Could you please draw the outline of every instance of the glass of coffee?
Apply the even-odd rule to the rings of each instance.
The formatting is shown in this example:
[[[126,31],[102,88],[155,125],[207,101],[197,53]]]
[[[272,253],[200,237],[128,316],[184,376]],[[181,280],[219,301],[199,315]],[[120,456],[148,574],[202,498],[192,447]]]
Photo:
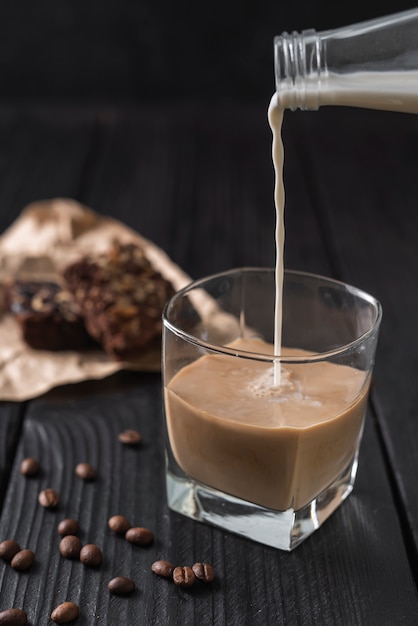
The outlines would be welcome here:
[[[170,508],[187,516],[280,549],[291,550],[318,528],[352,491],[357,468],[359,450],[382,310],[379,301],[359,289],[331,279],[301,272],[285,271],[280,304],[280,353],[276,355],[277,309],[275,271],[264,268],[245,268],[232,270],[194,282],[176,294],[167,305],[163,318],[163,369],[166,436],[166,475],[168,503]]]

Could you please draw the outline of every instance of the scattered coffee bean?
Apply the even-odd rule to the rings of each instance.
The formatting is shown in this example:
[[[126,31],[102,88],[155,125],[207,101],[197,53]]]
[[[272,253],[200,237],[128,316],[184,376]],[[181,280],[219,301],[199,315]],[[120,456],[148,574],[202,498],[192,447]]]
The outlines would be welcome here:
[[[103,559],[103,555],[101,549],[97,545],[93,544],[87,544],[83,546],[80,552],[80,560],[83,564],[94,567],[98,567],[102,563]]]
[[[152,564],[151,568],[153,572],[163,577],[171,578],[174,570],[174,566],[171,562],[164,560],[158,560]]]
[[[40,505],[46,508],[56,508],[59,503],[59,495],[57,491],[48,487],[39,493],[38,500]]]
[[[34,561],[35,555],[33,551],[28,549],[23,549],[16,553],[14,557],[12,558],[11,563],[12,568],[18,571],[23,571],[29,569]]]
[[[63,557],[71,559],[78,559],[80,556],[80,552],[82,548],[82,544],[80,540],[77,536],[73,535],[66,535],[60,542],[59,549]]]
[[[96,479],[97,473],[93,466],[88,463],[80,463],[75,467],[75,472],[77,476],[86,481],[92,481]]]
[[[151,543],[154,538],[153,533],[149,529],[142,527],[134,527],[127,530],[125,534],[125,539],[131,543],[138,545],[147,545]]]
[[[27,616],[26,612],[20,609],[16,608],[11,608],[0,612],[0,626],[25,626],[27,623]]]
[[[127,530],[129,530],[132,526],[128,519],[122,515],[115,515],[108,520],[108,524],[111,530],[119,534],[125,534]]]
[[[142,439],[142,435],[137,431],[132,429],[128,429],[120,433],[118,437],[119,441],[124,444],[133,445],[138,445],[141,441]]]
[[[192,567],[193,572],[195,575],[195,577],[204,582],[209,583],[213,581],[214,577],[214,569],[210,564],[201,562],[196,562]]]
[[[177,566],[173,571],[173,580],[176,585],[184,588],[193,586],[195,582],[195,575],[192,569],[188,566]]]
[[[51,614],[51,618],[55,623],[60,624],[66,624],[78,618],[79,614],[79,607],[75,603],[67,601],[61,604],[56,607]]]
[[[40,467],[39,463],[36,459],[32,458],[26,458],[21,461],[20,470],[21,474],[27,476],[33,476],[39,473]]]
[[[111,593],[118,595],[124,595],[132,592],[135,588],[135,582],[131,579],[127,577],[121,576],[117,576],[111,580],[108,584],[108,588]]]
[[[11,561],[13,558],[21,549],[19,545],[16,541],[12,540],[5,540],[0,543],[0,557],[7,561]]]
[[[67,535],[76,535],[79,530],[79,524],[77,520],[69,518],[65,518],[58,525],[57,529],[59,534],[63,537]]]

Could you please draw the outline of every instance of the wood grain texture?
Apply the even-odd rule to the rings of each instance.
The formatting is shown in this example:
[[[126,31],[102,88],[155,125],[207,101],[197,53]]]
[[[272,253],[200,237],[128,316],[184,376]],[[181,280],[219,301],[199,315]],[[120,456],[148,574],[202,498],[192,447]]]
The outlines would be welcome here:
[[[304,136],[306,149],[301,152],[313,201],[324,225],[328,245],[332,247],[339,278],[353,283],[371,292],[381,301],[384,311],[374,374],[376,389],[375,399],[379,425],[391,465],[396,469],[393,475],[400,505],[405,507],[406,525],[404,530],[412,535],[415,563],[418,563],[418,488],[414,477],[418,455],[418,423],[416,419],[418,402],[416,345],[418,340],[416,321],[418,294],[415,285],[418,266],[418,214],[416,210],[418,158],[418,120],[417,116],[366,111],[321,111],[317,118],[312,117],[297,131]]]
[[[95,119],[94,113],[90,110],[70,110],[63,105],[56,110],[39,107],[18,106],[2,107],[0,118],[0,134],[2,143],[0,153],[0,175],[1,179],[0,192],[0,230],[3,231],[17,216],[24,206],[32,201],[54,197],[76,197],[81,183],[81,178],[88,152]]]
[[[403,234],[393,237],[394,197],[378,190],[392,176],[395,187],[409,179],[402,167],[416,169],[413,122],[399,115],[389,138],[400,160],[397,170],[388,155],[383,166],[377,158],[383,151],[381,128],[388,120],[360,112],[339,118],[346,147],[342,148],[331,120],[322,112],[285,117],[287,189],[287,264],[295,268],[334,274],[370,290],[383,300],[386,321],[376,369],[373,409],[367,419],[355,492],[321,529],[289,555],[170,513],[165,500],[162,399],[160,375],[121,374],[110,379],[56,390],[25,406],[5,404],[0,407],[1,484],[6,491],[0,519],[0,539],[14,538],[37,554],[30,572],[18,573],[0,561],[0,609],[13,605],[27,609],[31,624],[47,625],[52,607],[66,599],[80,603],[79,626],[194,623],[237,626],[274,624],[387,626],[416,623],[418,615],[416,580],[404,521],[417,524],[413,478],[416,473],[413,371],[417,371],[410,345],[414,299],[407,300],[415,274],[405,272],[401,280],[386,267],[389,242],[397,244],[391,258],[394,262],[403,251],[414,262],[413,179],[403,195]],[[58,187],[101,212],[121,219],[163,247],[193,277],[239,264],[270,265],[274,259],[271,148],[264,106],[246,105],[235,116],[233,107],[191,104],[148,106],[126,109],[22,113],[0,115],[0,133],[19,138],[28,153],[10,160],[11,175],[0,189],[6,210],[4,224],[18,212],[18,198],[52,196]],[[99,569],[90,569],[59,555],[57,524],[66,515],[80,519],[82,542],[96,542],[104,551],[104,563]],[[150,572],[151,562],[162,557],[183,565],[204,559],[215,566],[216,582],[184,591]],[[134,524],[148,526],[155,534],[155,542],[145,549],[133,546],[107,529],[107,519],[118,512],[127,516]],[[118,573],[133,577],[138,589],[126,599],[108,595],[107,582]],[[46,486],[57,487],[62,499],[56,511],[44,510],[37,502],[37,493]],[[116,439],[120,430],[139,427],[145,440],[139,448],[126,448]],[[42,472],[28,480],[18,472],[20,460],[29,455],[40,457]],[[86,484],[73,473],[77,462],[88,461],[98,469],[98,480]],[[397,372],[411,372],[406,379],[394,375],[388,359],[394,355]],[[30,172],[32,166],[36,173],[21,190],[21,172]],[[400,314],[398,294],[407,309],[408,325]],[[0,142],[0,163],[6,164],[4,143]],[[11,436],[16,445],[11,449],[5,439]],[[356,139],[359,126],[362,140],[361,150]],[[42,135],[50,138],[35,150]],[[352,168],[359,157],[359,173]]]
[[[359,478],[355,492],[323,528],[292,554],[282,553],[188,520],[168,511],[165,500],[160,377],[137,375],[119,389],[79,395],[74,387],[71,397],[53,397],[32,402],[28,411],[0,523],[0,536],[13,538],[36,553],[35,563],[27,574],[14,572],[7,563],[0,563],[1,608],[12,605],[25,608],[34,624],[46,624],[52,607],[69,599],[81,605],[80,624],[176,624],[184,621],[208,624],[243,624],[286,623],[287,616],[294,616],[296,624],[346,623],[349,614],[355,624],[410,624],[418,608],[413,580],[410,574],[399,525],[377,446],[371,419],[363,443]],[[212,562],[217,573],[213,586],[196,585],[190,592],[175,588],[171,582],[155,577],[150,568],[152,561],[164,557],[178,564],[192,564],[198,560]],[[96,570],[63,558],[59,552],[57,526],[63,517],[74,517],[80,521],[80,537],[83,543],[94,542],[103,549],[104,564]],[[146,526],[156,534],[154,544],[145,548],[132,545],[106,527],[109,516],[119,513],[126,515],[134,525]],[[133,577],[138,589],[126,599],[109,596],[106,583],[117,574]],[[61,500],[57,510],[45,510],[37,502],[38,492],[47,486],[59,490]],[[24,478],[18,471],[19,460],[28,455],[40,459],[42,470],[37,478]],[[143,444],[136,448],[125,447],[117,440],[118,433],[127,428],[137,428],[143,433]],[[98,470],[97,481],[86,483],[74,474],[75,464],[88,461]]]
[[[6,402],[0,403],[0,511],[4,495],[9,477],[11,464],[12,464],[18,443],[21,428],[22,424],[25,405],[21,405],[16,403]]]
[[[271,133],[267,119],[267,103],[218,106],[188,102],[160,107],[150,106],[100,115],[95,137],[98,149],[90,163],[89,184],[84,185],[80,199],[98,211],[114,215],[156,242],[194,278],[239,266],[272,266],[275,258],[273,188],[274,182],[271,155]],[[295,139],[285,123],[283,132],[286,149],[286,266],[329,274],[329,262],[322,246],[321,231],[315,215],[310,209],[311,202],[301,163],[296,152]]]
[[[272,49],[273,37],[281,32],[311,28],[319,30],[342,26],[414,7],[413,0],[371,0],[334,5],[328,3],[301,1],[296,4],[265,0],[261,3],[213,0],[210,5],[201,7],[185,0],[178,0],[174,3],[167,0],[133,2],[129,0],[90,0],[87,4],[81,0],[64,1],[60,6],[52,0],[43,0],[36,6],[29,0],[22,0],[17,4],[11,0],[4,0],[0,5],[0,74],[2,78],[2,98],[37,98],[52,99],[81,98],[89,99],[153,98],[170,99],[188,96],[212,99],[219,94],[244,98],[264,96],[273,86]]]

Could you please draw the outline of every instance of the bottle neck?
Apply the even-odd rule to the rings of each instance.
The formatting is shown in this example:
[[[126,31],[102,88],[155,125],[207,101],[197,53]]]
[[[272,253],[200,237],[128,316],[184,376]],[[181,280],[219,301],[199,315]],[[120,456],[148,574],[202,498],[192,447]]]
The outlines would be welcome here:
[[[321,81],[321,75],[325,70],[323,48],[324,42],[314,29],[301,32],[285,33],[274,38],[274,58],[276,87],[278,102],[281,107],[293,110],[299,109],[306,110],[317,110],[320,104],[319,100]]]
[[[277,103],[282,108],[310,110],[316,110],[323,105],[342,105],[418,113],[418,8],[346,27],[320,32],[309,30],[289,34],[285,32],[274,39],[274,57]]]

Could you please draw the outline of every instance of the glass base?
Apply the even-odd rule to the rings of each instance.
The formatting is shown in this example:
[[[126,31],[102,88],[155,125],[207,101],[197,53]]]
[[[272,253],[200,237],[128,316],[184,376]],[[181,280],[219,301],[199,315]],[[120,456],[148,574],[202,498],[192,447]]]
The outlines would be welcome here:
[[[290,509],[283,511],[277,511],[256,505],[224,493],[200,483],[188,477],[180,477],[167,470],[166,478],[168,505],[173,510],[197,521],[208,523],[222,529],[272,547],[284,550],[291,551],[316,530],[338,507],[352,491],[357,470],[357,454],[353,461],[340,476],[309,504],[297,511]]]

